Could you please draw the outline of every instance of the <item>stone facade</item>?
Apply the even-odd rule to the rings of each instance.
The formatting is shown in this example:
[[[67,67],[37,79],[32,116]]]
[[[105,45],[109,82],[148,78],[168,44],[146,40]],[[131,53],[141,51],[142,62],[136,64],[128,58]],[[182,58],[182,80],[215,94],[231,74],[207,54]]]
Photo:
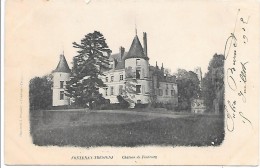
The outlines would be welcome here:
[[[147,37],[145,32],[143,35],[143,42],[144,48],[141,44],[137,35],[134,38],[131,47],[127,53],[123,47],[119,47],[119,53],[113,54],[109,56],[109,63],[108,70],[103,70],[104,75],[100,77],[106,85],[107,87],[99,88],[99,92],[103,95],[103,97],[110,100],[110,103],[118,103],[117,95],[120,95],[127,101],[129,102],[132,108],[136,103],[146,104],[154,102],[165,103],[170,103],[174,106],[178,106],[178,91],[175,76],[167,75],[164,72],[163,64],[161,68],[159,68],[156,62],[156,66],[152,66],[149,64],[149,60],[147,52]],[[64,54],[61,58],[60,62],[53,74],[54,75],[53,98],[53,106],[68,105],[69,103],[68,99],[64,94],[64,98],[61,94],[63,94],[64,88],[61,87],[61,82],[64,81],[64,85],[69,79],[70,71],[64,56]]]
[[[114,54],[110,56],[110,70],[104,72],[104,76],[102,76],[102,80],[107,86],[99,89],[100,93],[107,99],[109,99],[111,103],[118,103],[117,96],[120,95],[126,100],[132,104],[139,103],[143,104],[147,104],[152,102],[169,103],[173,104],[174,106],[178,106],[178,92],[177,87],[176,80],[175,76],[168,76],[164,74],[164,70],[163,65],[160,69],[157,65],[154,67],[149,64],[149,59],[147,53],[147,40],[146,33],[144,33],[143,42],[144,48],[141,44],[137,35],[136,35],[128,52],[125,52],[125,48],[120,47],[118,54]]]

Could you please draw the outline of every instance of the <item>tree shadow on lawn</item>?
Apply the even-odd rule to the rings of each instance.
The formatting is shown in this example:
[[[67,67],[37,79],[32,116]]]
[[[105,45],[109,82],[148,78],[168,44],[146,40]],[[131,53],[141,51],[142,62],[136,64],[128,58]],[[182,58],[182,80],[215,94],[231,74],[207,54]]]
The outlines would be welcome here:
[[[146,121],[140,121],[132,123],[120,124],[98,125],[69,127],[35,131],[32,133],[33,143],[40,146],[70,146],[91,147],[106,146],[127,147],[131,147],[148,145],[171,146],[217,146],[221,144],[224,139],[224,116],[191,116],[193,117],[181,118],[159,118]]]

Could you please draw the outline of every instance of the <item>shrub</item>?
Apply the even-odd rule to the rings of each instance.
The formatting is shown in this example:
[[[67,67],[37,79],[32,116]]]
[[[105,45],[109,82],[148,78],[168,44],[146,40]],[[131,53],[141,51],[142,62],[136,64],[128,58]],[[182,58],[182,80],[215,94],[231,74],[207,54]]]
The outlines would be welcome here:
[[[154,104],[153,102],[151,106],[154,108],[164,108],[168,110],[175,110],[176,108],[174,104],[170,103],[164,103],[158,102],[154,102]]]
[[[152,105],[153,108],[164,108],[163,104],[160,102],[154,102]]]
[[[61,106],[50,106],[46,109],[49,110],[57,110],[72,109],[81,109],[85,108],[77,105],[63,105]]]
[[[181,110],[190,110],[190,106],[189,103],[185,102],[179,102],[178,105],[178,109]]]
[[[98,106],[95,106],[95,109],[104,110],[110,110],[121,109],[125,109],[129,107],[130,106],[129,102],[128,102],[120,95],[118,95],[117,98],[119,103],[116,103],[110,104],[110,100],[107,99],[103,102],[106,102]]]
[[[105,104],[101,105],[99,109],[102,110],[109,110],[122,109],[122,105],[119,103],[115,103],[113,104]]]
[[[148,106],[148,104],[142,104],[138,103],[134,105],[136,106],[133,108],[147,108]]]
[[[120,107],[124,109],[129,107],[130,106],[129,102],[128,102],[120,95],[118,95],[117,98],[119,102],[119,105],[122,106]]]
[[[52,76],[50,75],[46,75],[48,76],[38,77],[34,77],[34,78],[30,80],[29,87],[29,96],[30,108],[31,110],[46,109],[50,106],[52,105],[52,88],[51,90],[52,84],[52,79],[51,81]]]

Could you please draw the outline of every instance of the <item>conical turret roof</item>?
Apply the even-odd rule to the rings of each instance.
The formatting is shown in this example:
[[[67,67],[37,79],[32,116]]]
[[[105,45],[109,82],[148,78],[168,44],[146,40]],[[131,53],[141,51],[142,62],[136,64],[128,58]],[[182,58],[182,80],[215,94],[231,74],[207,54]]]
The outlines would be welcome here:
[[[135,38],[134,38],[128,53],[125,58],[125,59],[132,58],[142,58],[148,60],[149,58],[145,55],[141,44],[139,39],[137,35],[136,34]]]
[[[70,73],[71,72],[67,62],[64,55],[62,53],[60,56],[60,60],[55,70],[53,71],[56,72],[61,72]]]

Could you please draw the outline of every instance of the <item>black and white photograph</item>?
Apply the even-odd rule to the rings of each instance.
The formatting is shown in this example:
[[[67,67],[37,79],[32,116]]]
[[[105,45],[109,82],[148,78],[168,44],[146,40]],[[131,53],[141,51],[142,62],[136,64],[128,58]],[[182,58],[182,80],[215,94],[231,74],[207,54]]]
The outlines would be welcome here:
[[[200,156],[205,155],[209,156],[209,150],[215,156],[241,158],[248,153],[235,155],[235,147],[244,143],[244,139],[252,137],[252,142],[243,149],[252,152],[252,156],[256,155],[255,151],[251,150],[252,144],[257,144],[258,131],[257,101],[259,102],[259,75],[259,30],[259,10],[255,4],[260,5],[254,1],[237,2],[233,1],[157,1],[113,0],[109,2],[101,0],[72,0],[21,1],[11,0],[6,2],[6,37],[5,59],[6,111],[5,125],[16,112],[11,113],[12,109],[17,109],[16,117],[12,122],[18,125],[7,129],[8,136],[12,137],[12,129],[15,136],[29,145],[28,151],[47,150],[67,153],[64,164],[90,165],[105,164],[107,160],[120,159],[119,164],[128,165],[202,164]],[[225,160],[208,159],[208,164],[255,164],[256,156],[241,163],[236,159]],[[163,152],[155,152],[156,149],[166,150],[175,157],[163,162]],[[49,162],[43,162],[37,157],[37,163],[61,163],[59,159]],[[115,151],[110,154],[109,149],[121,150],[117,155]],[[243,138],[234,145],[231,144],[237,138]],[[8,75],[12,73],[15,78],[14,83]],[[187,162],[193,159],[192,153],[200,159]],[[128,150],[141,151],[127,154]],[[89,152],[101,149],[94,155]],[[30,163],[30,159],[25,161],[19,163]],[[69,149],[78,151],[68,153]],[[185,152],[188,160],[184,161]],[[176,150],[181,150],[178,156]],[[47,156],[44,151],[41,156]],[[6,145],[13,144],[8,141]]]
[[[102,33],[96,31],[89,33],[78,43],[73,43],[78,53],[73,59],[71,70],[63,52],[60,56],[59,63],[52,73],[42,77],[35,77],[30,80],[30,120],[33,143],[37,145],[56,145],[61,146],[65,145],[82,146],[127,146],[150,145],[195,145],[199,146],[220,145],[224,138],[224,119],[223,115],[224,103],[224,55],[213,54],[208,66],[208,70],[204,76],[200,67],[196,67],[193,71],[178,69],[176,73],[171,73],[171,69],[157,63],[153,66],[149,63],[147,33],[143,32],[143,46],[141,43],[136,30],[130,48],[119,47],[119,52],[113,53],[109,48]]]

